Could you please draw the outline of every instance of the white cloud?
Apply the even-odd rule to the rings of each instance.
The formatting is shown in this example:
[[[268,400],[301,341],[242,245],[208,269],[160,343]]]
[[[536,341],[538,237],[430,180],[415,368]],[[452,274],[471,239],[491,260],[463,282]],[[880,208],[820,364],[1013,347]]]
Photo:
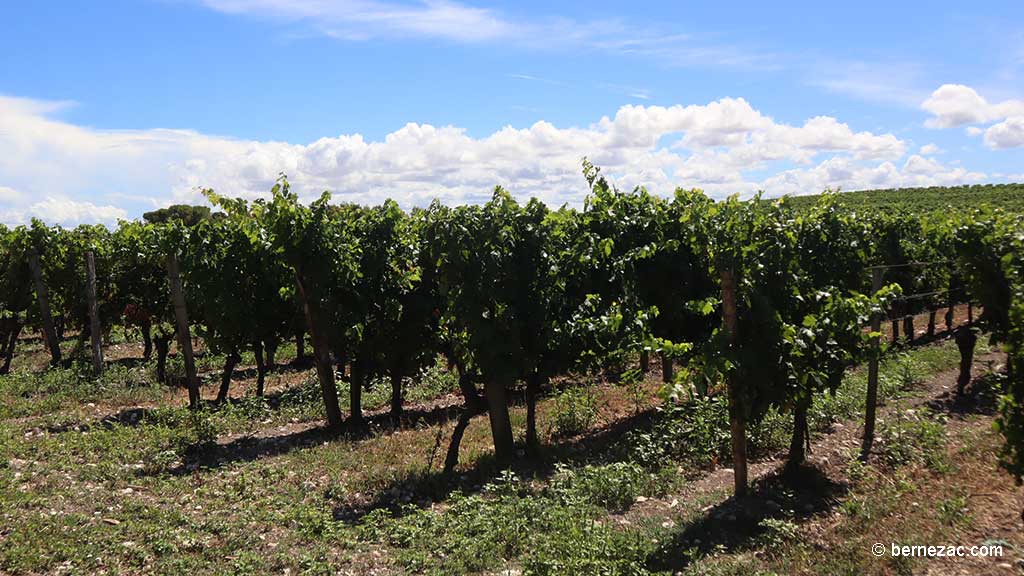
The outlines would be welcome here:
[[[967,124],[979,124],[1014,116],[1024,116],[1024,101],[1012,99],[993,104],[989,102],[970,87],[958,84],[946,84],[935,90],[929,98],[922,103],[922,108],[935,116],[926,121],[926,126],[936,128],[945,128],[961,126]]]
[[[0,181],[18,193],[0,219],[15,223],[37,215],[51,222],[111,221],[124,216],[174,202],[202,202],[199,187],[212,187],[222,194],[250,198],[265,197],[278,174],[285,171],[306,200],[329,188],[341,199],[374,204],[390,196],[405,206],[423,205],[436,198],[449,203],[481,201],[500,183],[521,198],[535,196],[553,205],[580,204],[587,191],[580,173],[580,159],[586,155],[624,188],[643,184],[655,192],[668,193],[676,186],[699,187],[718,197],[733,193],[750,194],[761,188],[770,194],[817,192],[827,187],[859,188],[948,183],[982,179],[984,175],[942,165],[915,154],[898,169],[894,163],[904,156],[907,144],[891,134],[858,132],[833,117],[818,116],[796,126],[778,122],[739,98],[725,98],[702,105],[676,106],[622,106],[615,115],[583,127],[557,127],[543,120],[525,128],[505,127],[483,138],[471,138],[463,128],[410,123],[375,142],[356,134],[325,137],[308,144],[231,139],[184,130],[102,130],[86,128],[52,118],[54,107],[44,102],[0,97]]]
[[[944,151],[940,147],[933,143],[928,144],[924,145],[919,149],[919,153],[923,155],[929,155],[942,154]]]
[[[73,226],[83,223],[101,223],[109,225],[116,224],[117,220],[129,218],[127,212],[120,208],[113,206],[98,206],[88,201],[78,201],[66,198],[48,197],[41,201],[33,203],[23,208],[17,209],[0,210],[0,222],[12,224],[26,224],[33,218],[38,218],[49,224],[58,224],[66,226]]]
[[[947,128],[968,125],[965,132],[971,137],[985,133],[984,141],[987,146],[994,149],[1012,148],[1024,146],[1024,100],[1009,99],[996,103],[990,103],[971,87],[958,84],[945,84],[933,92],[931,96],[922,103],[922,108],[934,116],[925,121],[925,125],[934,128]],[[979,128],[976,124],[986,124],[997,122],[986,129]]]
[[[762,188],[771,195],[788,194],[812,194],[827,188],[847,190],[938,186],[980,182],[986,179],[986,175],[978,172],[972,172],[960,167],[948,167],[913,154],[900,169],[894,163],[886,161],[876,165],[857,164],[848,158],[834,157],[808,170],[789,170],[768,178],[762,184]]]
[[[998,149],[1007,148],[1020,147],[1024,146],[1024,116],[1015,116],[1007,119],[988,128],[985,132],[984,140],[987,146]]]
[[[928,119],[924,125],[934,128],[947,128],[986,122],[995,119],[991,105],[973,89],[967,86],[958,84],[944,84],[933,92],[921,105],[922,109],[932,114],[933,118]]]

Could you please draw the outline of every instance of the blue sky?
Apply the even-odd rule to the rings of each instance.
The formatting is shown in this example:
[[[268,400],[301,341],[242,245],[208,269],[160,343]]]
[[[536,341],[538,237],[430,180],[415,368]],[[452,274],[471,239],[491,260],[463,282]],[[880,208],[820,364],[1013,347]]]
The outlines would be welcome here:
[[[1,10],[8,25],[0,39],[0,222],[21,223],[34,216],[66,224],[114,220],[175,202],[199,202],[201,186],[251,199],[265,193],[281,171],[307,196],[329,188],[342,199],[374,203],[391,196],[406,206],[425,204],[436,197],[448,202],[478,201],[499,183],[521,197],[537,196],[552,204],[579,203],[586,191],[578,170],[581,156],[590,156],[622,187],[642,185],[663,194],[678,186],[703,188],[713,195],[815,193],[826,187],[847,189],[1024,180],[1024,3],[1001,3],[708,3],[364,1],[300,0],[98,0],[91,2],[8,3]]]

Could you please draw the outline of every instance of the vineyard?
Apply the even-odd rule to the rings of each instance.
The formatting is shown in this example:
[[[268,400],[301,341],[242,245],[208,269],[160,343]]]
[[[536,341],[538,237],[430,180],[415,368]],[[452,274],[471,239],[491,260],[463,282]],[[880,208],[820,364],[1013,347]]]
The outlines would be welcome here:
[[[917,214],[969,211],[983,205],[998,207],[1011,212],[1021,212],[1024,208],[1024,184],[984,184],[955,187],[912,188],[845,192],[839,195],[839,201],[845,207],[852,209],[876,211],[881,210],[899,210]],[[791,197],[790,202],[798,208],[809,208],[821,198],[817,194]]]
[[[871,557],[870,544],[920,536],[939,543],[971,536],[1006,544],[1007,557],[961,568],[964,573],[1011,573],[1024,543],[1006,523],[1022,521],[1018,483],[1024,473],[1024,188],[1020,185],[835,193],[784,199],[714,200],[697,190],[677,190],[672,198],[617,189],[584,161],[590,193],[581,210],[520,201],[499,187],[487,204],[403,209],[389,201],[375,207],[332,203],[329,193],[305,205],[281,177],[268,200],[246,201],[205,192],[212,207],[174,206],[116,226],[0,228],[0,573],[580,574],[919,573],[912,559]],[[965,513],[983,491],[999,522]],[[927,521],[907,511],[927,506]]]

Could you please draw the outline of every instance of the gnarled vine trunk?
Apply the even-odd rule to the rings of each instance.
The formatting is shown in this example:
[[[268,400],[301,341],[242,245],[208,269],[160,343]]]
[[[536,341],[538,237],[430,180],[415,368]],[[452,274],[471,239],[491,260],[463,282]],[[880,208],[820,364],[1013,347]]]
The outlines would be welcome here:
[[[272,338],[263,342],[266,356],[266,369],[268,373],[274,372],[276,367],[276,355],[278,344],[276,338]]]
[[[253,345],[254,355],[257,367],[257,380],[256,397],[263,397],[265,389],[265,382],[267,370],[266,364],[264,360],[263,345],[262,341],[256,341]]]
[[[153,349],[152,334],[152,326],[151,321],[147,320],[140,324],[140,330],[144,345],[143,358],[146,362],[151,358]]]
[[[811,404],[811,398],[797,402],[793,410],[793,425],[789,450],[787,460],[786,467],[790,469],[796,468],[806,460],[807,447],[809,444],[808,412]]]
[[[973,330],[969,327],[962,327],[956,331],[955,340],[961,356],[959,368],[959,373],[957,381],[957,394],[962,395],[966,387],[971,382],[971,370],[973,362],[974,351],[977,340],[977,336]]]
[[[216,404],[222,404],[227,400],[230,383],[235,368],[240,359],[238,353],[233,349],[226,357],[221,377],[221,382],[216,399]]]
[[[915,337],[914,316],[909,314],[903,318],[903,329],[904,335],[908,343],[913,341]]]
[[[22,328],[22,324],[15,321],[11,330],[6,336],[6,344],[3,350],[3,358],[4,362],[2,366],[0,366],[0,374],[8,374],[9,372],[18,338]]]
[[[662,367],[662,379],[664,383],[671,383],[673,380],[673,359],[666,352],[661,352],[660,355]]]
[[[161,332],[158,332],[153,341],[157,354],[157,364],[156,369],[158,382],[167,384],[166,365],[170,343],[174,336],[173,332],[169,334]]]
[[[485,383],[485,397],[487,402],[489,418],[495,452],[495,458],[499,463],[506,464],[512,460],[514,449],[514,443],[507,400],[507,392],[509,385],[512,383],[508,377],[499,379],[490,378]]]

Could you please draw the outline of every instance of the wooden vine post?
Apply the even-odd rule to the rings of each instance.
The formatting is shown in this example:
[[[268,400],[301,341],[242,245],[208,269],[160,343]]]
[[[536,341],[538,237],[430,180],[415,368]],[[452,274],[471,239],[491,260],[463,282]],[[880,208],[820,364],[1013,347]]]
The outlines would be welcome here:
[[[96,277],[94,253],[89,250],[86,254],[87,289],[86,293],[90,323],[92,358],[94,373],[98,375],[102,373],[103,369],[103,360],[100,321],[99,317],[96,290]]]
[[[53,322],[53,318],[50,310],[48,289],[42,277],[38,250],[34,246],[29,249],[28,260],[36,293],[41,316],[44,335],[51,354],[51,365],[56,366],[61,362],[61,353]]]
[[[296,267],[296,282],[298,295],[301,301],[313,347],[314,359],[325,407],[327,422],[329,427],[336,429],[342,425],[342,416],[339,404],[333,366],[331,362],[329,344],[325,333],[319,323],[320,308],[314,294],[311,294],[305,282],[300,268]]]
[[[867,462],[873,444],[876,416],[879,370],[879,338],[876,334],[872,339],[871,345],[873,352],[869,360],[864,432],[860,456],[860,461]],[[882,268],[872,268],[872,290],[875,294],[882,288],[883,272]],[[881,315],[876,313],[871,316],[871,332],[879,333],[881,326]]]
[[[176,326],[179,348],[183,356],[186,370],[186,381],[189,397],[189,407],[198,410],[200,402],[199,384],[195,366],[187,312],[182,286],[177,256],[172,253],[166,260],[172,303],[175,314]]]
[[[747,454],[744,408],[741,401],[739,383],[734,372],[728,376],[728,404],[731,434],[731,442],[734,472],[734,492],[736,497],[746,496],[748,489]],[[722,305],[723,323],[726,333],[726,339],[730,349],[734,349],[736,345],[738,320],[736,298],[736,288],[733,270],[723,270],[721,274]]]

